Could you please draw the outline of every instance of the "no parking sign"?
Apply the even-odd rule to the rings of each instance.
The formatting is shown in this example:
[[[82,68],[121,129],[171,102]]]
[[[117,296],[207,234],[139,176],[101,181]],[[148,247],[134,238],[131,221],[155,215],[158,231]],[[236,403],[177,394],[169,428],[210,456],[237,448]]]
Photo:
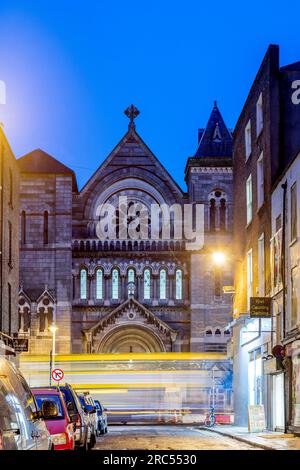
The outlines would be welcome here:
[[[63,379],[64,375],[64,373],[61,369],[57,368],[52,371],[52,376],[53,380],[59,382]]]

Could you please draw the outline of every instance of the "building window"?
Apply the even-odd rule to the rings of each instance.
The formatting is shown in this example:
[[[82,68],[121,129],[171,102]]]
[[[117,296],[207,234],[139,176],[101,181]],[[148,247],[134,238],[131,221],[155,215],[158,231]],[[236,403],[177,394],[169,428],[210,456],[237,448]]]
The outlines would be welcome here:
[[[8,335],[10,336],[12,332],[12,292],[11,285],[12,284],[8,283]]]
[[[293,267],[291,271],[291,321],[290,319],[291,328],[295,327],[297,324],[298,310],[298,306],[297,285],[297,267]]]
[[[8,222],[8,246],[9,244],[8,251],[8,263],[11,268],[12,266],[12,226],[11,222]]]
[[[151,273],[149,269],[145,269],[144,274],[144,299],[148,300],[150,299],[151,291]]]
[[[87,273],[86,269],[81,269],[80,272],[80,299],[85,300],[87,299]]]
[[[97,269],[96,274],[96,299],[101,300],[99,299],[103,299],[103,272],[101,269]]]
[[[24,244],[26,243],[26,212],[23,210],[21,214],[21,243]]]
[[[256,104],[256,133],[258,137],[261,132],[262,132],[263,126],[263,109],[262,94],[261,92],[258,100]]]
[[[221,231],[225,231],[226,229],[226,202],[224,198],[223,197],[220,201],[220,229]]]
[[[291,241],[295,241],[297,238],[297,185],[295,182],[291,188],[290,196],[291,198]]]
[[[9,204],[12,208],[13,204],[13,176],[11,168],[9,168]]]
[[[264,201],[264,175],[263,158],[263,154],[262,152],[257,162],[257,203],[258,209],[261,207]]]
[[[218,298],[221,296],[221,270],[218,268],[216,268],[214,274],[214,296]]]
[[[136,283],[135,282],[135,273],[134,269],[130,268],[131,269],[128,269],[127,277],[128,287],[128,295],[130,295],[131,294],[133,289],[132,288],[132,284]]]
[[[264,239],[264,233],[259,237],[258,242],[258,277],[259,295],[263,297],[265,294],[265,260]]]
[[[251,121],[249,120],[245,128],[245,146],[246,160],[248,159],[251,154],[252,149],[251,146]]]
[[[210,222],[210,230],[211,232],[215,232],[216,228],[216,203],[215,199],[211,199],[210,202],[209,214]]]
[[[252,220],[252,179],[252,175],[250,174],[246,182],[246,197],[247,215],[247,224],[249,224]]]
[[[43,234],[44,244],[48,244],[48,220],[49,216],[48,215],[48,211],[45,211],[44,214],[44,227]]]
[[[166,298],[166,283],[167,273],[165,269],[162,269],[160,272],[160,298],[161,300],[165,300]]]
[[[258,350],[252,351],[249,355],[248,376],[249,396],[249,405],[257,405],[262,404],[262,366],[261,349],[256,349]]]
[[[252,297],[253,289],[253,272],[252,253],[252,249],[248,251],[247,256],[247,307],[248,311],[250,307],[250,298]]]
[[[117,300],[119,297],[119,273],[117,269],[113,269],[112,274],[112,298],[113,300]]]
[[[176,300],[182,300],[182,271],[179,269],[177,269],[176,272],[176,294],[175,296]]]

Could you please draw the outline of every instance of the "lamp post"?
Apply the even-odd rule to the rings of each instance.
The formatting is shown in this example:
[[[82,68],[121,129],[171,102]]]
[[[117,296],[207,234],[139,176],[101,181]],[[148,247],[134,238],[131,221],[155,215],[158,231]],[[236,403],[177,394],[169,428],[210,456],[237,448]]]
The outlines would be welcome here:
[[[52,349],[50,357],[50,386],[52,383],[52,370],[54,370],[55,366],[55,357],[56,339],[56,332],[58,329],[55,323],[51,323],[53,324],[49,327],[49,330],[52,334]]]

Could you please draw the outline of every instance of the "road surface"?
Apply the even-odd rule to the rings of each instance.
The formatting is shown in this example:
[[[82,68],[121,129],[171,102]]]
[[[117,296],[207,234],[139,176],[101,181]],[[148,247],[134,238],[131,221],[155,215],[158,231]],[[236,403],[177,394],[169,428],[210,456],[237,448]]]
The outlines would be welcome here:
[[[97,443],[94,449],[97,450],[255,450],[259,449],[240,442],[228,437],[221,436],[215,433],[205,430],[198,430],[197,428],[189,426],[152,426],[109,426],[109,433],[97,439]]]

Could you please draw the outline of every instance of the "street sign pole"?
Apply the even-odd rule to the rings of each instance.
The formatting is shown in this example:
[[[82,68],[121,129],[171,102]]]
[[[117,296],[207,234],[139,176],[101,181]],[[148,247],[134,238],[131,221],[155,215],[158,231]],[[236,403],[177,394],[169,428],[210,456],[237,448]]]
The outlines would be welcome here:
[[[52,368],[53,370],[52,363],[52,349],[50,352],[50,362],[49,367],[50,365],[49,370],[49,377],[50,387],[52,384]]]

